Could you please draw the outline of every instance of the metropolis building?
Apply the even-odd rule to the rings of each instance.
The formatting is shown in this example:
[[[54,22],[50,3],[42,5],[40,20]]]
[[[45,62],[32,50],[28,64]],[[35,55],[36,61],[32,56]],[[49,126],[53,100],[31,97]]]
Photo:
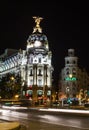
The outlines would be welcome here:
[[[21,87],[25,84],[27,85],[27,89],[26,94],[23,90],[22,93],[24,95],[29,95],[30,99],[35,101],[40,100],[46,99],[44,100],[49,101],[50,101],[51,97],[52,78],[53,67],[52,66],[52,53],[49,49],[49,47],[48,40],[46,35],[42,33],[42,28],[40,27],[40,23],[43,18],[39,17],[33,17],[35,21],[36,25],[33,29],[33,30],[32,34],[28,37],[27,42],[26,50],[22,50],[6,49],[4,55],[3,53],[0,57],[0,78],[8,73],[12,73],[19,74],[21,77],[22,82],[22,86]]]

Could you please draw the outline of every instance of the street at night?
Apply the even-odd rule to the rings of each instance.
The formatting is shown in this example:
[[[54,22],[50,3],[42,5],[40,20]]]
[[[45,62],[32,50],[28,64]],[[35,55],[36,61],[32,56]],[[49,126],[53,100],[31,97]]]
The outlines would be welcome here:
[[[89,125],[88,120],[89,122],[89,116],[84,116],[84,115],[82,116],[74,114],[63,114],[62,112],[62,114],[58,112],[47,112],[34,110],[28,109],[30,110],[26,109],[22,111],[20,109],[19,112],[16,110],[15,111],[7,109],[5,110],[6,109],[1,109],[0,112],[0,119],[2,119],[12,121],[17,121],[24,126],[23,129],[25,130],[25,127],[26,127],[27,130],[66,130],[64,129],[69,130],[69,129],[72,130],[89,130]]]
[[[1,3],[0,20],[1,30],[0,47],[0,130],[58,130],[89,130],[89,59],[88,61],[89,54],[89,45],[86,43],[89,43],[89,11],[88,2],[61,2],[53,1],[49,2],[41,1],[18,2],[14,1],[15,2],[6,1]]]

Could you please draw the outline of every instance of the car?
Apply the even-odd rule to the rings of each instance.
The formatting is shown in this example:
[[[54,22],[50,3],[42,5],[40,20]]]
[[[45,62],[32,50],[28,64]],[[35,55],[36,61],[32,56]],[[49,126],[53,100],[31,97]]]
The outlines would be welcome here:
[[[54,107],[58,107],[60,105],[59,102],[53,102],[52,105]]]
[[[89,107],[89,103],[85,103],[84,106],[85,107]]]

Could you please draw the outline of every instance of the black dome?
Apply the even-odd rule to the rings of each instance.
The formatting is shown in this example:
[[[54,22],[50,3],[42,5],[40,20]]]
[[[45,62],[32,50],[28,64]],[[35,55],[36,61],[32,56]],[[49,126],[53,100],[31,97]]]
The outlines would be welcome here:
[[[38,33],[33,33],[35,34],[30,35],[27,41],[28,42],[32,42],[39,41],[44,42],[48,42],[46,35],[45,35],[41,33],[42,34]]]
[[[46,35],[45,35],[41,33],[32,33],[27,40],[28,46],[28,48],[43,48],[48,49],[48,41]],[[41,43],[41,46],[35,46],[35,45],[37,41]]]

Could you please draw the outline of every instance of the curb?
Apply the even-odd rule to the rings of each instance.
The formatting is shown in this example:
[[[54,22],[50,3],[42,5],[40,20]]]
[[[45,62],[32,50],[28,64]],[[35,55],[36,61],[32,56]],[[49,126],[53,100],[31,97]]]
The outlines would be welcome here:
[[[5,123],[0,123],[0,130],[20,130],[21,126],[19,122],[3,122]]]

